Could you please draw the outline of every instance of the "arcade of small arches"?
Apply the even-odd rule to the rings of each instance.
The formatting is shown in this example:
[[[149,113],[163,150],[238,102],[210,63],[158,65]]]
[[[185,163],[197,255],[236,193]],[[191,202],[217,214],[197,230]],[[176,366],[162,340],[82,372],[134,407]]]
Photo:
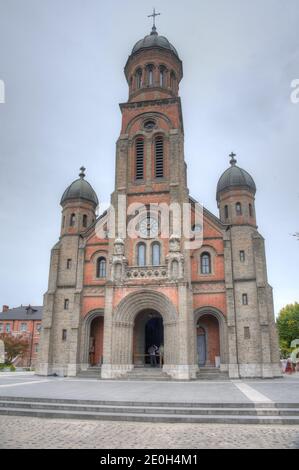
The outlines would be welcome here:
[[[71,213],[69,217],[68,224],[69,227],[75,227],[77,221],[77,219],[82,228],[86,228],[90,225],[95,222],[95,217],[89,218],[87,214],[80,215],[76,215],[76,213]],[[62,228],[65,228],[66,224],[67,223],[65,214],[62,218]]]
[[[142,67],[138,67],[134,72],[130,78],[130,93],[137,91],[142,88],[154,87],[167,88],[176,93],[178,84],[176,74],[173,70],[169,70],[164,64],[156,64],[150,63]]]

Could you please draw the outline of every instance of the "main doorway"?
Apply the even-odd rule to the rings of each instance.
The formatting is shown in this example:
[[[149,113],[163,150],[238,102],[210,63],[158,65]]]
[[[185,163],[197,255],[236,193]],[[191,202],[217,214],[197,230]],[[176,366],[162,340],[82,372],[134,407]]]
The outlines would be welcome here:
[[[156,355],[157,366],[162,366],[164,350],[164,329],[162,316],[156,310],[143,310],[136,316],[134,324],[133,343],[133,363],[135,367],[150,367],[150,362],[149,348],[155,345],[158,349]]]

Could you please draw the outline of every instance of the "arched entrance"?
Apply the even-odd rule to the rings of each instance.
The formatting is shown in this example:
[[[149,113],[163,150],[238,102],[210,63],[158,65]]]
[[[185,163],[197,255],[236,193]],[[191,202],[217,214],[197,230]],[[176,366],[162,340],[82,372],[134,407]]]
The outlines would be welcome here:
[[[143,289],[136,292],[132,292],[121,301],[113,313],[112,328],[110,331],[111,335],[111,352],[106,349],[106,357],[104,353],[103,377],[108,378],[117,374],[123,374],[134,368],[134,354],[140,354],[144,355],[146,346],[145,341],[145,325],[149,319],[145,315],[151,313],[155,316],[163,318],[164,359],[163,366],[164,370],[173,369],[179,364],[179,349],[176,345],[177,341],[177,312],[173,304],[167,296],[159,292],[148,289]]]
[[[102,364],[103,352],[103,342],[104,320],[104,316],[98,316],[92,320],[90,326],[89,349],[89,366],[99,366]]]
[[[211,367],[220,366],[222,370],[226,370],[228,362],[228,350],[227,325],[225,317],[221,311],[213,307],[206,306],[199,309],[194,312],[195,331],[197,348],[196,349],[196,361],[200,367]]]
[[[84,319],[84,322],[82,326],[81,341],[81,352],[80,354],[81,370],[85,370],[90,367],[100,366],[103,362],[103,351],[104,329],[104,311],[101,309],[97,309],[92,311],[88,313]]]
[[[198,362],[200,367],[207,366],[212,367],[220,365],[220,345],[219,328],[219,324],[218,320],[213,315],[206,314],[201,316],[197,324],[197,342]]]
[[[135,316],[133,335],[133,363],[135,367],[145,367],[150,366],[149,348],[154,345],[160,350],[157,353],[157,365],[163,365],[160,362],[161,350],[163,354],[164,342],[164,333],[163,318],[156,310],[147,309],[138,313],[136,317]]]

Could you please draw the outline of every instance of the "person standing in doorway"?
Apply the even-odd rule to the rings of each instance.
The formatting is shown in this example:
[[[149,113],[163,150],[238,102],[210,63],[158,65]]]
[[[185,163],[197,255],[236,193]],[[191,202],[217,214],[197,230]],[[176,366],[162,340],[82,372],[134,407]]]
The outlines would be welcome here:
[[[156,367],[157,363],[156,357],[156,353],[158,349],[159,348],[155,345],[151,345],[149,349],[148,348],[148,352],[150,356],[150,361],[151,367]]]

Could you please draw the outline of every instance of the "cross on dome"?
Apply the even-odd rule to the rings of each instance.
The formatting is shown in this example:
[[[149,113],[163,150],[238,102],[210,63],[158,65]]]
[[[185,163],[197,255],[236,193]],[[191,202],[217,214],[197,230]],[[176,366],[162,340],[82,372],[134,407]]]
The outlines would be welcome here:
[[[85,176],[85,171],[86,169],[83,165],[80,169],[79,177],[83,179]]]
[[[156,29],[155,20],[156,16],[160,16],[162,14],[160,13],[156,13],[155,7],[154,9],[153,7],[153,12],[150,16],[149,14],[148,17],[152,17],[153,19],[153,23],[152,30],[151,34],[157,34]]]
[[[231,158],[230,161],[231,166],[235,166],[237,162],[236,157],[235,159],[236,155],[234,152],[230,152],[232,153],[228,156]]]

